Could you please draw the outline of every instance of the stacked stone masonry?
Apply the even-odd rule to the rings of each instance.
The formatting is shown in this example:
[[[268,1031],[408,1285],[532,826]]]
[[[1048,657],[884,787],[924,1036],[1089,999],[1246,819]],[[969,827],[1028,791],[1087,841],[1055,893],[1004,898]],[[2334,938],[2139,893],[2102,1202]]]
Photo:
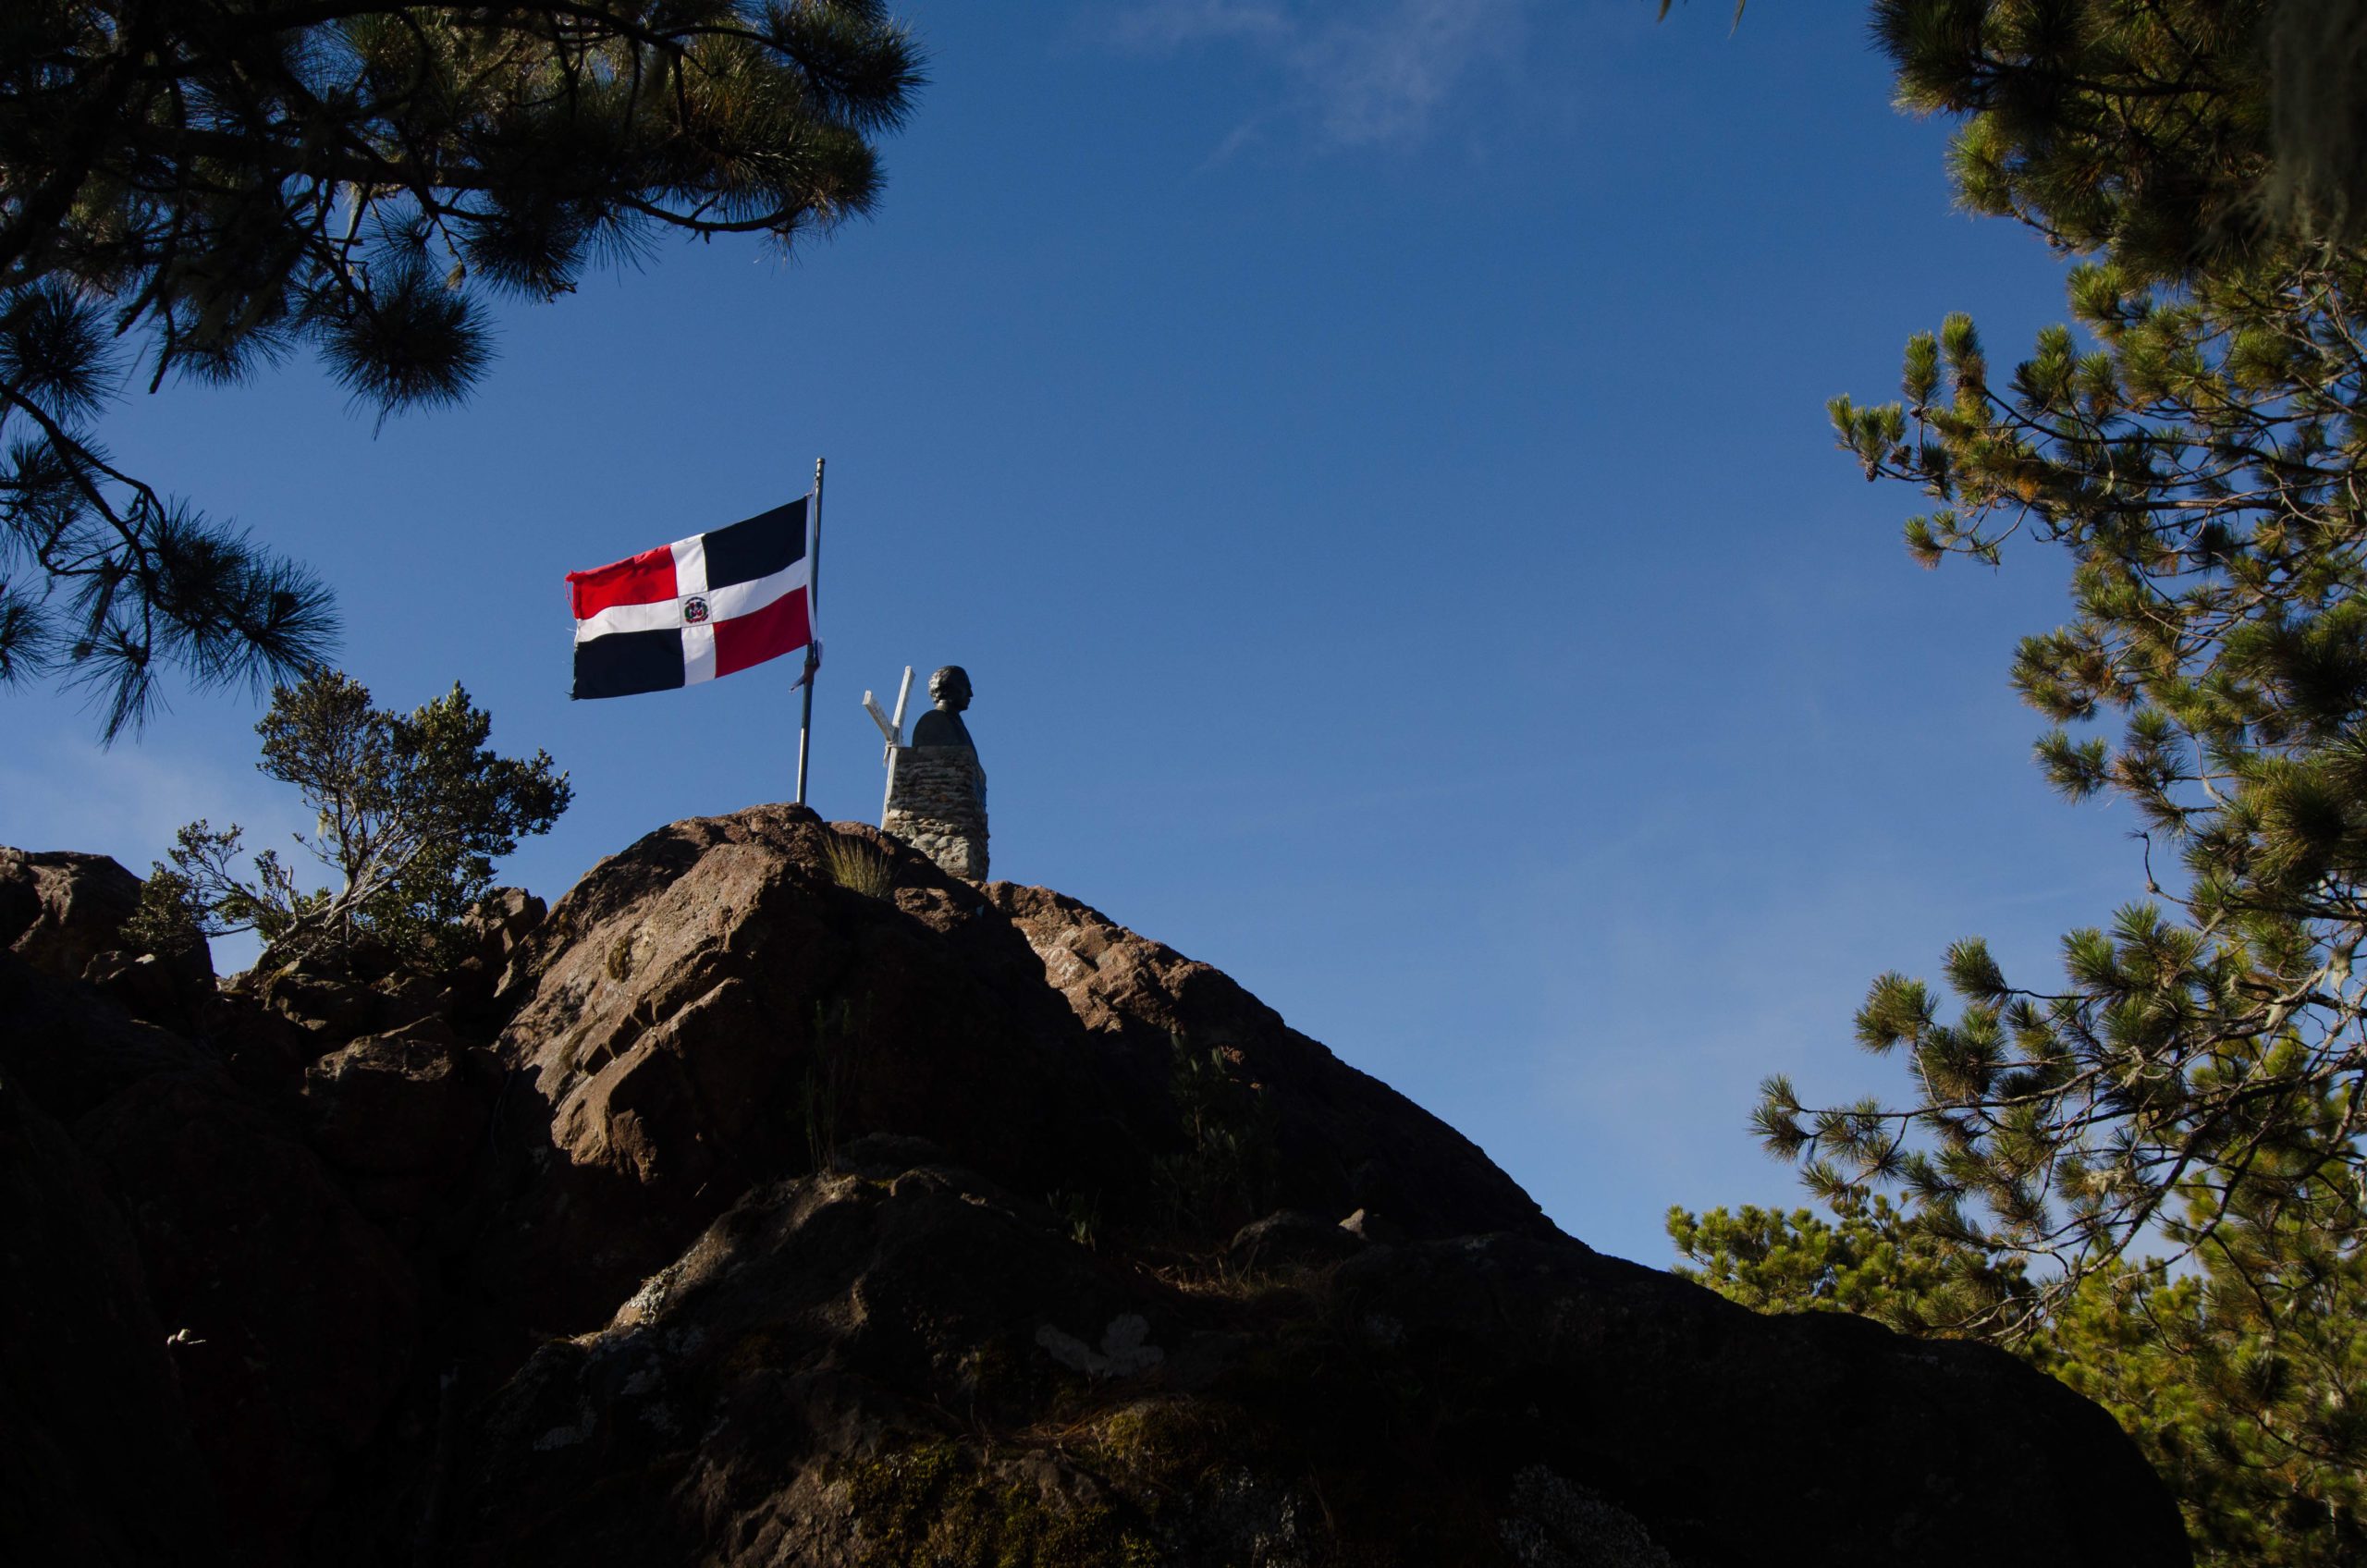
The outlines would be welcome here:
[[[890,752],[888,798],[880,827],[927,855],[950,876],[982,884],[988,876],[988,847],[985,775],[975,752],[964,746],[897,747]]]

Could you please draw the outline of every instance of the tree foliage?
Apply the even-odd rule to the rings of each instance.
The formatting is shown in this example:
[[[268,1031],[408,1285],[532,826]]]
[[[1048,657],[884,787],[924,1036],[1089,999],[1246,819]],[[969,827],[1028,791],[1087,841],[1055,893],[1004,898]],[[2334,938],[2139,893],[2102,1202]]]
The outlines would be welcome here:
[[[1960,116],[1949,164],[1966,206],[2018,219],[2069,254],[2068,312],[2009,374],[1993,371],[1974,323],[1958,314],[1908,341],[1897,402],[1833,401],[1834,430],[1869,478],[1915,484],[1931,502],[1904,530],[1916,560],[1998,562],[2017,540],[2060,547],[2070,559],[2070,619],[2021,643],[2010,670],[2015,690],[2051,721],[2036,759],[2068,799],[2116,798],[2137,815],[2145,895],[2063,940],[2060,981],[2011,977],[1976,937],[1946,951],[1944,990],[1899,973],[1878,977],[1855,1022],[1859,1044],[1907,1066],[1905,1096],[1811,1107],[1783,1076],[1767,1080],[1754,1124],[1771,1151],[1796,1161],[1829,1213],[1673,1215],[1672,1234],[1706,1283],[1755,1305],[1860,1311],[1913,1332],[1982,1337],[2018,1350],[2113,1408],[2178,1491],[2199,1548],[2214,1562],[2367,1562],[2367,1418],[2359,1415],[2367,1173],[2367,979],[2352,974],[2367,916],[2367,258],[2357,239],[2367,8],[2302,0],[1876,0],[1872,18],[1908,110]]]
[[[253,855],[251,877],[238,874],[242,831],[236,826],[217,832],[203,819],[180,829],[167,864],[158,863],[146,887],[135,940],[165,951],[185,932],[210,937],[252,929],[282,955],[321,949],[349,951],[366,941],[398,961],[429,963],[457,956],[460,915],[491,887],[494,861],[514,851],[518,838],[546,832],[571,801],[571,787],[545,752],[528,759],[499,756],[486,745],[491,721],[460,687],[407,715],[372,708],[369,691],[338,672],[319,672],[296,686],[278,688],[258,730],[264,741],[261,772],[296,787],[317,818],[313,835],[297,835],[298,845],[337,875],[336,886],[305,889],[273,849]]]
[[[882,185],[873,141],[902,121],[921,79],[915,44],[876,0],[583,0],[566,5],[396,6],[309,0],[18,0],[0,9],[0,681],[61,672],[102,696],[108,736],[139,720],[153,701],[159,666],[175,665],[201,684],[298,675],[322,655],[335,633],[327,594],[310,576],[116,467],[93,434],[96,420],[129,378],[235,382],[303,349],[378,415],[460,398],[493,359],[486,308],[502,297],[545,301],[570,291],[588,268],[634,260],[660,235],[762,234],[779,247],[871,210]]]
[[[1960,116],[1949,159],[1960,201],[1976,212],[2021,219],[2068,251],[2111,253],[2134,281],[2152,281],[2250,264],[2295,241],[2348,242],[2367,230],[2367,14],[2351,0],[1874,0],[1872,31],[1897,68],[1897,103],[1911,113]]]
[[[2242,1191],[2232,1212],[2216,1212],[2200,1268],[2174,1275],[2161,1260],[2090,1274],[2012,1341],[2018,1353],[2111,1411],[2177,1496],[2201,1562],[2254,1568],[2316,1568],[2367,1560],[2362,1465],[2367,1456],[2367,1249],[2361,1249],[2358,1187],[2344,1172],[2322,1170],[2299,1200],[2279,1182]],[[1809,1210],[1671,1211],[1667,1229],[1684,1261],[1676,1271],[1758,1311],[1846,1311],[1913,1334],[1962,1337],[1981,1319],[1968,1306],[2029,1289],[2013,1259],[2000,1266],[2005,1278],[1968,1301],[1960,1258],[1913,1215],[1876,1195],[1870,1203],[1841,1197],[1830,1220]],[[2191,1214],[2169,1227],[2186,1235]]]
[[[2110,251],[2140,280],[2186,276],[2197,269],[2240,263],[2294,239],[2340,244],[2367,235],[2367,11],[2351,0],[1872,0],[1870,31],[1897,68],[1897,104],[1910,113],[1960,117],[1949,158],[1960,200],[1974,212],[2020,218],[2068,251]],[[1658,0],[1664,19],[1674,0]]]
[[[1948,156],[1960,201],[1975,212],[2019,218],[2070,250],[2111,252],[2145,276],[2178,275],[2201,259],[2220,263],[2252,250],[2268,227],[2261,190],[2272,166],[2273,89],[2267,27],[2276,0],[1875,0],[1872,31],[1897,67],[1897,103],[1908,112],[1962,116]]]
[[[1910,1334],[1944,1334],[1977,1308],[2004,1296],[2026,1295],[2029,1287],[2019,1262],[2007,1259],[1990,1277],[1970,1283],[1947,1249],[1883,1194],[1839,1196],[1828,1219],[1803,1207],[1787,1213],[1745,1205],[1737,1215],[1720,1208],[1698,1216],[1679,1207],[1669,1211],[1667,1231],[1686,1263],[1676,1272],[1758,1311],[1824,1310],[1871,1317]]]
[[[2036,1362],[2116,1414],[2181,1500],[2200,1556],[2211,1562],[2275,1565],[2351,1564],[2367,1559],[2367,1258],[2356,1172],[2324,1165],[2297,1181],[2295,1155],[2271,1158],[2267,1180],[2239,1182],[2230,1201],[2199,1193],[2166,1227],[2174,1241],[2190,1241],[2208,1226],[2197,1270],[2173,1275],[2160,1261],[2087,1276],[2029,1347]]]
[[[2127,217],[2131,153],[2087,144],[2082,175],[2023,173],[1965,153],[1956,162],[1971,201],[1995,168],[2050,236],[2101,250],[2069,276],[2073,325],[2050,328],[2001,387],[1968,317],[1908,342],[1901,401],[1870,409],[1835,398],[1834,424],[1868,475],[1916,483],[1939,505],[1905,527],[1910,551],[1929,566],[1957,554],[1993,563],[2017,532],[2066,547],[2072,559],[2073,619],[2021,643],[2012,671],[2017,690],[2059,726],[2038,742],[2040,763],[2069,798],[2113,793],[2137,808],[2148,845],[2178,855],[2183,885],[2065,939],[2066,985],[2041,990],[2012,985],[1978,938],[1951,949],[1945,973],[1963,1007],[1951,1022],[1922,982],[1883,975],[1857,1019],[1863,1046],[1907,1052],[1919,1103],[1895,1111],[1869,1103],[1809,1113],[1784,1080],[1769,1083],[1760,1131],[1832,1196],[1886,1181],[1912,1192],[1923,1224],[1971,1256],[2044,1256],[2068,1270],[2053,1290],[2069,1291],[2088,1260],[2115,1257],[2179,1199],[2268,1179],[2273,1155],[2296,1140],[2336,1163],[2351,1158],[2362,1125],[2355,1105],[2324,1123],[2322,1096],[2367,1079],[2350,957],[2367,923],[2367,606],[2361,603],[2360,459],[2367,448],[2366,262],[2350,251],[2293,244],[2220,259],[2168,285],[2123,259],[2122,241],[2151,255],[2165,225]],[[2257,102],[2198,116],[2189,148],[2163,151],[2148,139],[2138,173],[2208,161],[2219,123],[2241,121]],[[1910,95],[1938,96],[1932,54],[1895,18],[1919,6],[1882,8]],[[2124,716],[2119,739],[2073,730],[2111,712]],[[1979,79],[1994,62],[1967,57],[1959,72]]]
[[[2012,985],[1977,937],[1950,949],[1945,975],[1963,1006],[1951,1022],[1923,982],[1883,975],[1857,1018],[1861,1045],[1907,1054],[1919,1103],[1900,1111],[1858,1105],[1807,1114],[1787,1082],[1771,1080],[1758,1125],[1773,1149],[1807,1159],[1810,1182],[1828,1194],[1894,1181],[1914,1193],[1926,1223],[1973,1255],[2043,1255],[2065,1266],[2064,1291],[2091,1260],[2114,1258],[2177,1199],[2210,1188],[2223,1206],[2294,1139],[2331,1162],[2353,1160],[2367,1112],[2354,1095],[2330,1124],[2317,1115],[2321,1096],[2367,1084],[2366,996],[2349,971],[2367,923],[2367,651],[2359,470],[2367,444],[2367,356],[2359,338],[2367,265],[2339,259],[2199,278],[2170,299],[2135,290],[2108,259],[2073,271],[2070,302],[2091,348],[2060,326],[1997,388],[1970,321],[1959,316],[1907,346],[1904,402],[1867,410],[1836,398],[1834,423],[1870,476],[1910,479],[1941,505],[1907,523],[1908,548],[1929,565],[1956,553],[1992,562],[2017,531],[2066,546],[2072,558],[2073,619],[2020,644],[2012,679],[2025,700],[2059,723],[2036,748],[2048,777],[2072,800],[2110,793],[2136,808],[2149,846],[2177,854],[2183,884],[2066,938],[2061,987]],[[2124,717],[2118,740],[2071,729],[2116,711]]]

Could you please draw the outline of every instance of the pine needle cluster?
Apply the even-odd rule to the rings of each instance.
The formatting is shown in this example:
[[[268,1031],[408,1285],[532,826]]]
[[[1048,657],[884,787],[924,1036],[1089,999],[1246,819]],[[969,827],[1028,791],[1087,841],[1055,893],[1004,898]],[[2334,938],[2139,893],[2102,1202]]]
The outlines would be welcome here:
[[[131,381],[236,382],[306,351],[377,416],[460,399],[491,363],[490,303],[565,295],[591,267],[632,263],[662,236],[762,235],[779,248],[872,210],[882,186],[874,141],[902,122],[921,80],[917,46],[876,0],[586,0],[565,5],[404,6],[264,0],[15,0],[0,10],[0,682],[62,674],[97,695],[110,739],[151,710],[160,667],[174,666],[199,684],[288,680],[315,665],[335,639],[330,595],[307,573],[117,467],[94,435],[95,419]]]
[[[1897,104],[1909,112],[1959,116],[1948,159],[1960,202],[1973,212],[2020,219],[2068,251],[2108,252],[2142,282],[2256,263],[2296,239],[2339,244],[2367,234],[2367,14],[2349,0],[1874,0],[1871,30],[1896,67]]]

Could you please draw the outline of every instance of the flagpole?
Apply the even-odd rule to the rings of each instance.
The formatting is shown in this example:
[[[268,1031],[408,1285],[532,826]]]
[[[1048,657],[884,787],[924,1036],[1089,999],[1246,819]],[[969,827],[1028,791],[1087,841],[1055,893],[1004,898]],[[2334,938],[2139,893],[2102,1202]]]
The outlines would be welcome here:
[[[816,638],[818,622],[818,584],[824,470],[824,459],[816,458],[811,505],[812,524],[808,570],[807,603],[809,618],[809,638],[805,658],[797,772],[795,804],[803,805],[807,800],[808,753],[815,679],[818,665]]]

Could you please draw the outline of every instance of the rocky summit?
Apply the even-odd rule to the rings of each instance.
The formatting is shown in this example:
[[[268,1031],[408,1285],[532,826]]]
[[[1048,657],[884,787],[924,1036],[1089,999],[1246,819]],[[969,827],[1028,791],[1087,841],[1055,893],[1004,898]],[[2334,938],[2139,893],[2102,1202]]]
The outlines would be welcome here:
[[[0,1559],[12,1563],[632,1568],[1417,1565],[2186,1564],[2189,1556],[2170,1499],[2104,1412],[2005,1354],[1832,1316],[1768,1317],[1566,1237],[1467,1139],[1298,1033],[1227,977],[1052,891],[962,882],[877,831],[771,806],[668,826],[596,866],[553,908],[512,890],[472,913],[474,954],[432,976],[322,959],[229,977],[120,949],[137,882],[101,857],[0,852]]]

